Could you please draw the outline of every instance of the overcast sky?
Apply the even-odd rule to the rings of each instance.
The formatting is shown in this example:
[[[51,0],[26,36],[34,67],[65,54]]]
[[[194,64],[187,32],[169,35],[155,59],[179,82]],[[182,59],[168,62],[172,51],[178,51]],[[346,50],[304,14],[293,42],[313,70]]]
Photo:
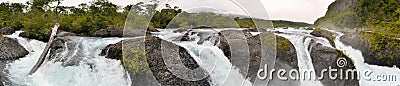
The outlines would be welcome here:
[[[269,18],[273,20],[285,20],[301,22],[313,23],[314,21],[320,17],[324,16],[330,3],[331,3],[335,0],[261,0],[261,1],[269,15]],[[245,12],[238,10],[239,8],[233,3],[228,3],[226,2],[231,0],[171,0],[170,4],[174,6],[176,5],[180,7],[185,10],[193,9],[193,6],[196,6],[203,5],[199,3],[202,3],[208,6],[215,7],[215,9],[221,10],[228,13],[245,15]],[[75,6],[81,3],[86,3],[93,0],[64,0],[61,5]],[[123,6],[137,2],[136,0],[108,0],[116,4]],[[4,2],[8,1],[20,3],[24,3],[29,0],[0,0],[0,2]],[[260,9],[256,9],[258,10],[262,10],[261,7]],[[173,2],[175,1],[180,1],[178,2]]]

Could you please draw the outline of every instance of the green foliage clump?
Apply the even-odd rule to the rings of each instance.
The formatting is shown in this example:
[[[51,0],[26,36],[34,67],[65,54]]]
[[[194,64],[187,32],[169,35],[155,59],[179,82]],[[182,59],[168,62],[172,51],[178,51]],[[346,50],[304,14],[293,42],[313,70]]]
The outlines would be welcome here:
[[[360,0],[359,7],[357,10],[359,13],[359,17],[360,17],[363,24],[366,28],[374,28],[371,32],[367,32],[362,34],[362,38],[370,43],[370,47],[375,51],[379,52],[388,48],[395,48],[400,49],[400,0]],[[376,57],[387,58],[391,58],[398,57],[397,54],[389,53]]]
[[[2,40],[4,38],[3,34],[0,34],[0,40]]]
[[[123,59],[122,57],[121,62],[126,69],[130,72],[134,74],[150,74],[151,72],[152,71],[148,70],[149,66],[147,62],[147,55],[145,51],[143,51],[135,49],[130,49],[130,51],[128,50],[129,51],[124,51],[123,54]]]
[[[289,47],[292,46],[290,41],[285,39],[286,38],[278,37],[277,38],[277,42],[276,40],[277,44],[277,49],[283,51],[287,51],[291,48]]]

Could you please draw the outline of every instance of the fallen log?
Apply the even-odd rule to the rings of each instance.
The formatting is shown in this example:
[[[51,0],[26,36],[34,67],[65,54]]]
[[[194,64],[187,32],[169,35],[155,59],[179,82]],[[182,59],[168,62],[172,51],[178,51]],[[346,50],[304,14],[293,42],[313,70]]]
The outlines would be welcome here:
[[[59,23],[56,23],[54,27],[52,28],[52,32],[49,40],[47,44],[40,57],[39,58],[39,59],[35,65],[30,71],[28,74],[29,75],[31,75],[37,71],[38,69],[42,64],[43,63],[48,52],[51,44],[53,43],[51,42],[55,39],[54,38],[56,35],[58,27],[60,26]]]

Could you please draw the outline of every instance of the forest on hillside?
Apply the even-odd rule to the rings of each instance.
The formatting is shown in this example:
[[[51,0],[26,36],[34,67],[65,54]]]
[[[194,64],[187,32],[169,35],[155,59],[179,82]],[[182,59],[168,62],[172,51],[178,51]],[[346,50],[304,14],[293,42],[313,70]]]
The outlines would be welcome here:
[[[388,48],[395,48],[400,49],[400,0],[337,0],[331,4],[328,8],[328,10],[325,16],[318,19],[314,24],[319,27],[323,27],[331,29],[338,29],[343,28],[361,30],[364,32],[361,35],[362,39],[369,42],[372,49],[379,52]],[[382,56],[377,56],[385,58],[387,57],[391,58],[400,56],[393,56],[396,54],[386,54]]]

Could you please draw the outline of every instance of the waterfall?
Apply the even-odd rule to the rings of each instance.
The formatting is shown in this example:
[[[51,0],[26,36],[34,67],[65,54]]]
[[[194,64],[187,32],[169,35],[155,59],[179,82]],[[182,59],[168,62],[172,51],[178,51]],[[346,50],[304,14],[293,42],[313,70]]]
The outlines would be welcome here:
[[[213,86],[235,86],[239,85],[246,86],[252,86],[252,83],[241,74],[239,69],[234,67],[230,62],[228,58],[224,55],[223,51],[216,46],[213,44],[215,44],[215,40],[211,39],[205,40],[200,45],[199,42],[201,38],[198,34],[194,34],[189,36],[191,38],[195,40],[191,41],[183,41],[185,42],[178,41],[174,41],[174,39],[178,38],[184,34],[182,33],[171,33],[169,34],[160,34],[156,36],[160,37],[160,38],[171,42],[186,49],[188,52],[196,61],[203,69],[212,69],[207,71],[210,75],[211,80],[210,83]],[[205,37],[216,36],[212,34],[213,30],[195,30],[195,32],[210,32],[208,36],[203,36]],[[219,32],[218,30],[214,30],[214,32]]]
[[[23,31],[18,31],[11,35],[7,35],[7,37],[16,38],[23,47],[29,51],[29,54],[25,57],[8,64],[5,70],[8,71],[6,76],[9,80],[12,86],[18,85],[39,86],[113,86],[111,85],[120,86],[130,86],[130,81],[124,69],[121,65],[119,60],[114,60],[108,59],[103,56],[99,56],[101,49],[110,44],[114,44],[124,39],[122,38],[102,38],[80,37],[71,37],[72,41],[77,42],[77,47],[74,53],[69,56],[63,57],[78,64],[71,66],[64,66],[63,63],[65,62],[48,61],[43,64],[36,73],[30,76],[26,76],[29,71],[33,66],[38,59],[40,55],[46,44],[46,43],[35,40],[30,40],[17,36]],[[70,60],[73,59],[78,59],[78,58],[82,60]]]
[[[344,35],[343,33],[337,32],[336,31],[337,36],[335,40],[334,41],[336,45],[337,49],[342,50],[344,53],[346,55],[352,59],[354,63],[357,70],[360,71],[361,71],[359,82],[360,86],[395,86],[400,85],[400,82],[398,81],[400,74],[400,69],[395,67],[386,67],[374,65],[371,65],[364,62],[364,58],[361,51],[355,49],[350,46],[347,46],[343,44],[340,40],[340,37]],[[379,76],[386,75],[393,75],[396,77],[397,81],[378,81],[377,75],[381,75]],[[362,72],[367,71],[373,72],[372,74],[368,76],[363,76],[366,75]],[[372,79],[370,80],[366,80],[368,77]]]
[[[37,72],[30,76],[26,76],[29,71],[37,61],[46,44],[46,43],[36,40],[19,37],[19,35],[23,31],[17,31],[11,35],[6,35],[6,37],[17,39],[20,44],[30,53],[25,57],[7,64],[4,72],[5,72],[7,79],[6,85],[17,86],[101,86],[130,86],[132,82],[121,64],[119,60],[108,59],[103,56],[99,56],[101,49],[110,44],[114,44],[127,38],[107,38],[85,37],[67,37],[77,45],[71,50],[69,50],[58,54],[63,55],[63,61],[47,61],[41,66]],[[176,33],[172,28],[153,33],[153,35],[159,37],[164,40],[171,42],[187,50],[191,57],[198,63],[201,68],[206,69],[210,76],[210,84],[214,86],[235,86],[240,85],[247,86],[251,86],[252,84],[229,60],[224,54],[223,51],[216,46],[219,42],[217,33],[223,30],[231,30],[233,29],[203,30],[193,30],[194,33],[187,36],[189,41],[176,40],[185,35],[185,32]],[[335,48],[344,52],[345,55],[352,59],[355,66],[358,71],[364,71],[368,70],[374,73],[370,75],[372,80],[366,80],[362,73],[358,83],[362,86],[380,86],[384,85],[391,86],[400,84],[398,81],[373,81],[378,74],[394,75],[397,80],[400,75],[400,69],[396,67],[386,67],[368,64],[364,62],[364,58],[361,51],[345,45],[339,40],[343,33],[332,31],[336,33],[335,46],[332,46],[327,39],[320,37],[315,37],[309,34],[313,31],[311,30],[292,29],[276,29],[271,31],[280,31],[276,35],[286,38],[293,44],[296,49],[299,71],[307,71],[314,70],[314,68],[310,54],[309,47],[312,40],[326,47]],[[300,74],[300,86],[322,86],[323,84],[319,81],[314,79],[318,77],[315,74],[310,76],[312,80],[309,80],[309,75]],[[260,33],[252,32],[253,36]]]
[[[314,71],[314,69],[311,58],[310,53],[308,50],[309,45],[312,39],[313,38],[310,38],[305,35],[296,35],[280,34],[276,34],[278,35],[288,39],[293,44],[295,48],[297,53],[298,65],[300,73],[303,73],[300,71]],[[300,74],[300,80],[301,86],[323,86],[321,82],[317,81],[316,80],[317,76],[315,74],[309,75],[307,76],[303,74]],[[309,78],[309,76],[313,77],[311,78]]]

